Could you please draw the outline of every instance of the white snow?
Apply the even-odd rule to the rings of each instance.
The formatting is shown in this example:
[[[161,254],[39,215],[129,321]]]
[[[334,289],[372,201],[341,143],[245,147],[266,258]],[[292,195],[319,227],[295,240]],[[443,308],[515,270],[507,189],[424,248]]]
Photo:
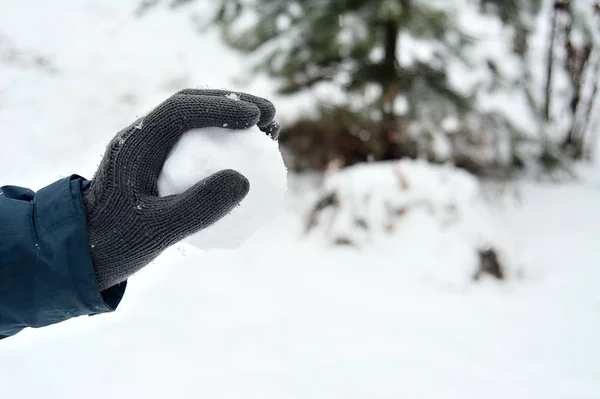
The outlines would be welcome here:
[[[527,267],[524,279],[505,283],[449,284],[421,272],[428,268],[455,270],[471,259],[463,249],[429,243],[426,228],[417,231],[418,224],[403,234],[361,250],[332,247],[318,239],[302,236],[300,216],[295,209],[314,193],[312,186],[296,178],[286,212],[237,251],[197,254],[173,249],[131,280],[127,295],[116,314],[79,319],[40,330],[30,330],[0,343],[0,396],[27,398],[49,397],[72,398],[132,397],[319,398],[409,397],[414,398],[595,398],[600,395],[598,334],[600,329],[596,240],[600,233],[599,189],[581,184],[562,186],[523,184],[521,196],[524,205],[503,213],[511,232],[521,244]]]
[[[238,100],[240,99],[239,95],[238,95],[235,93],[230,93],[225,96],[226,97],[233,100]]]
[[[158,180],[158,189],[161,196],[180,194],[211,175],[224,169],[233,169],[245,176],[250,181],[250,191],[241,203],[227,215],[209,227],[185,239],[185,242],[202,249],[226,249],[236,248],[245,241],[263,225],[273,219],[281,208],[287,186],[287,172],[277,143],[255,126],[249,129],[237,130],[221,128],[211,128],[197,129],[184,133],[169,154]]]
[[[319,199],[333,193],[337,196],[335,206],[327,208],[318,214],[310,234],[331,243],[346,242],[359,249],[375,246],[390,245],[396,252],[422,258],[431,257],[429,262],[420,262],[420,269],[415,271],[430,280],[442,284],[469,284],[479,264],[477,252],[494,247],[509,279],[521,274],[522,261],[518,247],[502,220],[485,201],[478,180],[466,172],[448,165],[431,165],[425,161],[402,160],[355,165],[330,174],[325,180]],[[459,254],[462,261],[451,267],[437,260],[443,254]]]
[[[434,155],[436,161],[446,161],[451,158],[452,154],[452,143],[444,132],[438,130],[432,131],[432,140],[431,149]]]
[[[481,193],[494,199],[500,219],[487,223],[494,234],[507,233],[517,244],[516,254],[524,276],[501,284],[486,279],[475,285],[454,279],[474,258],[456,234],[443,240],[432,220],[418,213],[394,234],[362,248],[334,247],[320,235],[304,236],[303,228],[307,210],[319,192],[312,176],[291,176],[284,211],[235,251],[189,252],[184,245],[172,248],[131,279],[121,306],[115,314],[81,318],[39,330],[29,330],[0,342],[0,398],[38,399],[125,398],[316,398],[369,398],[544,399],[600,397],[600,307],[598,238],[600,234],[600,176],[596,166],[583,181],[559,185],[525,182],[478,186]],[[0,184],[18,184],[37,189],[72,172],[91,177],[105,146],[118,131],[178,89],[202,85],[239,91],[230,78],[248,63],[225,49],[213,32],[197,35],[186,12],[160,9],[139,20],[132,16],[138,1],[66,0],[17,2],[0,0],[0,33],[25,53],[48,55],[58,72],[54,74],[32,67],[23,68],[0,61]],[[269,96],[285,116],[311,107],[313,93],[291,101]],[[426,183],[436,172],[415,167],[415,188],[423,175],[423,190],[444,191]],[[272,93],[275,89],[264,82],[246,90],[255,94]]]
[[[583,34],[587,36],[592,45],[596,50],[600,50],[600,31],[598,28],[598,14],[595,8],[599,4],[592,0],[579,0],[573,2],[573,6],[572,10],[575,27],[581,29]]]

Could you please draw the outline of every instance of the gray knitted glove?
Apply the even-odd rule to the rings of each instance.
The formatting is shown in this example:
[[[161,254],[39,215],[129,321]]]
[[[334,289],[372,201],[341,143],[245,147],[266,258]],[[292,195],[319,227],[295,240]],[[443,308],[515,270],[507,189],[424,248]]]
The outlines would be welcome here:
[[[279,126],[273,119],[276,110],[268,100],[238,92],[239,101],[225,96],[231,92],[212,90],[184,90],[169,98],[151,112],[120,132],[110,143],[93,180],[83,194],[87,213],[87,221],[92,259],[99,288],[103,290],[123,281],[156,258],[163,250],[187,236],[209,226],[230,212],[248,194],[249,182],[245,177],[233,170],[221,171],[200,182],[181,195],[158,197],[157,180],[168,154],[181,135],[190,129],[209,127],[247,128],[256,125],[276,140],[279,134]]]

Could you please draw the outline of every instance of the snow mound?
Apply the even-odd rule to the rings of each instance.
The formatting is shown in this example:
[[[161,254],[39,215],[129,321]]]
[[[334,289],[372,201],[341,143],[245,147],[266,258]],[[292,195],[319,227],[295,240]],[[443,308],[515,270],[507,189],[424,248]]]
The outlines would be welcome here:
[[[478,180],[466,171],[447,165],[436,165],[418,160],[394,161],[360,164],[328,173],[323,184],[322,190],[309,215],[306,226],[307,233],[319,236],[332,244],[345,245],[362,249],[379,246],[385,241],[395,247],[401,246],[418,257],[429,256],[431,252],[459,252],[460,262],[449,262],[454,265],[461,263],[461,270],[445,271],[453,275],[454,281],[480,277],[485,272],[501,279],[517,273],[516,247],[487,202],[483,198]],[[437,263],[444,263],[437,253]]]
[[[240,205],[223,218],[207,228],[185,239],[186,243],[202,249],[229,249],[238,247],[254,234],[259,228],[273,218],[282,205],[287,187],[287,172],[277,143],[255,126],[249,129],[235,130],[223,128],[208,128],[191,130],[183,135],[172,150],[164,165],[158,181],[159,195],[164,196],[183,193],[197,183],[215,173],[225,169],[233,169],[245,176],[250,181],[250,191]]]

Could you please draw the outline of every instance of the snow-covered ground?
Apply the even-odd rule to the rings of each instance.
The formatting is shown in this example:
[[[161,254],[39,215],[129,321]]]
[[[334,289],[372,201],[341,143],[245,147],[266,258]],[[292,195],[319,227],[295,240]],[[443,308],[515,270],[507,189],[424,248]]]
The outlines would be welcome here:
[[[298,214],[290,210],[238,252],[196,254],[179,246],[133,279],[120,309],[114,315],[85,318],[41,330],[25,332],[0,343],[0,396],[27,398],[181,397],[258,398],[576,398],[597,398],[600,394],[599,362],[600,304],[596,243],[600,233],[599,191],[597,187],[524,185],[522,194],[523,206],[506,217],[521,243],[527,264],[526,278],[501,285],[487,280],[477,285],[441,285],[422,276],[419,259],[384,244],[364,251],[340,248],[334,249],[301,237]],[[439,268],[456,266],[457,257],[438,254]]]
[[[523,276],[502,284],[487,279],[478,283],[442,278],[472,261],[472,255],[428,234],[427,228],[379,240],[363,248],[333,247],[315,235],[303,235],[306,210],[316,195],[314,178],[292,176],[286,210],[238,251],[204,253],[178,245],[130,280],[128,291],[117,313],[83,318],[39,330],[29,330],[0,343],[0,398],[383,398],[600,398],[600,272],[597,249],[600,232],[600,174],[592,169],[582,181],[559,185],[524,182],[513,183],[502,193],[490,192],[502,218],[489,229],[503,229],[514,240]],[[106,143],[117,130],[179,87],[203,85],[236,88],[231,78],[244,67],[242,58],[226,51],[213,35],[197,36],[182,13],[156,13],[139,22],[131,17],[132,3],[72,0],[19,2],[0,0],[0,184],[19,184],[37,188],[73,172],[90,177]],[[273,98],[286,118],[307,105],[306,97],[280,101],[265,81],[256,83],[253,91]],[[47,56],[53,68],[47,70],[31,67],[31,54]],[[11,48],[25,52],[16,58]]]

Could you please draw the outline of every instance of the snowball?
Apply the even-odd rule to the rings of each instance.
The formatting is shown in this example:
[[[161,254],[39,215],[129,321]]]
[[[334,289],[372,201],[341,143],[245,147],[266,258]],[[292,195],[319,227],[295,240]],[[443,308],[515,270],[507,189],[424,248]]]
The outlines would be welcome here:
[[[236,248],[244,242],[264,224],[269,221],[281,206],[287,187],[287,173],[277,142],[273,140],[257,127],[242,130],[234,130],[223,128],[209,128],[193,130],[185,133],[176,144],[167,158],[158,180],[158,191],[160,196],[164,196],[182,193],[203,179],[223,169],[233,169],[245,176],[250,181],[250,191],[244,200],[226,216],[209,227],[189,237],[185,241],[191,245],[204,249],[215,249]]]

